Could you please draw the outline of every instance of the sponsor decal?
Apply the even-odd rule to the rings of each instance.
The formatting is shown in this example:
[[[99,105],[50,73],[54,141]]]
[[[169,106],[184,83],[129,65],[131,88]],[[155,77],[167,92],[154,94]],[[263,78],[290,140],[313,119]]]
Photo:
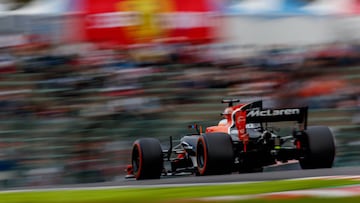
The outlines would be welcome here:
[[[144,43],[149,42],[154,39],[158,37],[166,34],[166,30],[163,28],[161,19],[160,21],[157,13],[170,12],[174,10],[174,4],[170,1],[148,0],[124,0],[117,3],[116,8],[117,12],[123,11],[128,12],[132,12],[136,13],[134,23],[130,26],[124,26],[124,31],[128,38],[134,38],[136,42]]]
[[[141,12],[137,11],[119,11],[117,12],[112,12],[93,14],[87,16],[88,28],[114,28],[119,27],[140,26],[137,28],[143,31],[151,29],[149,32],[156,32],[160,29],[189,29],[203,27],[209,27],[213,25],[212,17],[214,14],[210,12],[173,12],[154,14],[145,15]],[[147,19],[144,17],[153,18],[151,19]]]
[[[258,110],[252,110],[247,113],[247,117],[259,117],[276,116],[295,115],[299,115],[300,113],[300,109],[272,109],[262,110],[256,109]]]
[[[140,13],[138,12],[109,12],[105,13],[101,13],[89,15],[87,17],[88,24],[88,28],[106,28],[123,27],[139,25],[140,23]]]
[[[246,121],[246,120],[245,116],[241,115],[237,118],[237,123],[241,123]]]

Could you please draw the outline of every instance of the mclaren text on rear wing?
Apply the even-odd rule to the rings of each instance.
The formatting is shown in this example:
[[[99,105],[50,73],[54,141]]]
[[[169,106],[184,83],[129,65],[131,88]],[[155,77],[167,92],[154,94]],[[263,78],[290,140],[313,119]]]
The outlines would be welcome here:
[[[271,109],[267,109],[255,108],[247,110],[246,119],[246,123],[261,123],[272,122],[291,121],[296,121],[299,123],[303,123],[306,129],[307,121],[307,117],[308,107],[301,107],[299,108],[291,108]]]

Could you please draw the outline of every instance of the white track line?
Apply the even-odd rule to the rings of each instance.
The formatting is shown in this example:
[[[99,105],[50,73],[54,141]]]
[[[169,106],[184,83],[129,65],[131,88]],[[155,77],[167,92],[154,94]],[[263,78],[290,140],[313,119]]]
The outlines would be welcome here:
[[[147,188],[154,188],[183,187],[200,186],[223,185],[227,185],[255,183],[264,182],[269,182],[267,181],[250,181],[248,182],[237,182],[215,183],[202,183],[180,184],[169,184],[147,185],[139,185],[117,186],[111,186],[77,187],[63,187],[53,188],[31,189],[20,189],[8,190],[0,191],[0,194],[7,193],[15,193],[32,192],[36,192],[59,191],[67,191],[90,190],[101,190],[116,189]],[[343,179],[360,180],[360,175],[358,176],[327,176],[311,177],[301,178],[287,179],[287,181],[291,181],[317,179],[330,180]]]
[[[289,199],[301,197],[313,197],[328,198],[345,197],[349,197],[360,196],[360,185],[356,185],[354,186],[348,186],[339,188],[319,189],[300,190],[280,192],[269,193],[261,194],[249,195],[227,196],[208,197],[204,198],[199,198],[195,200],[208,201],[233,201],[237,200],[258,199]]]

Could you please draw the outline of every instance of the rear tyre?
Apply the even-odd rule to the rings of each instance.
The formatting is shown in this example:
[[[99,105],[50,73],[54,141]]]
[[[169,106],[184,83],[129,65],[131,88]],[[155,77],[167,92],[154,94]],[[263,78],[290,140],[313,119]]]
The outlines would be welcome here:
[[[199,137],[197,144],[196,151],[196,155],[197,161],[198,171],[197,175],[207,175],[224,174],[231,173],[233,168],[234,160],[234,154],[232,142],[230,135],[223,133],[213,133],[209,134],[205,134]]]
[[[160,144],[158,140],[153,138],[146,138],[140,139],[135,141],[133,145],[132,152],[132,166],[134,175],[137,180],[146,179],[159,179],[161,175],[163,168],[163,160],[162,149]]]
[[[306,136],[305,143],[302,143],[304,152],[304,156],[298,160],[302,169],[330,168],[332,167],[334,161],[335,155],[335,144],[333,135],[329,128],[325,126],[310,126],[306,131]]]

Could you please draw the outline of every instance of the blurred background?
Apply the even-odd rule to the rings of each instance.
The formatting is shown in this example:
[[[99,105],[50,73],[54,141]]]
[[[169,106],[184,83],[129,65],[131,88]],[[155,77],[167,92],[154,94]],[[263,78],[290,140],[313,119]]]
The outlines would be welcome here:
[[[130,150],[133,141],[140,137],[157,137],[165,143],[171,135],[176,139],[187,133],[187,124],[196,123],[206,126],[217,124],[224,107],[220,102],[223,98],[239,98],[244,102],[262,99],[267,107],[293,106],[310,106],[309,125],[329,125],[336,136],[337,152],[335,167],[357,165],[360,152],[360,0],[116,0],[0,0],[0,188],[27,186],[112,181],[124,178],[126,165],[130,162]]]

